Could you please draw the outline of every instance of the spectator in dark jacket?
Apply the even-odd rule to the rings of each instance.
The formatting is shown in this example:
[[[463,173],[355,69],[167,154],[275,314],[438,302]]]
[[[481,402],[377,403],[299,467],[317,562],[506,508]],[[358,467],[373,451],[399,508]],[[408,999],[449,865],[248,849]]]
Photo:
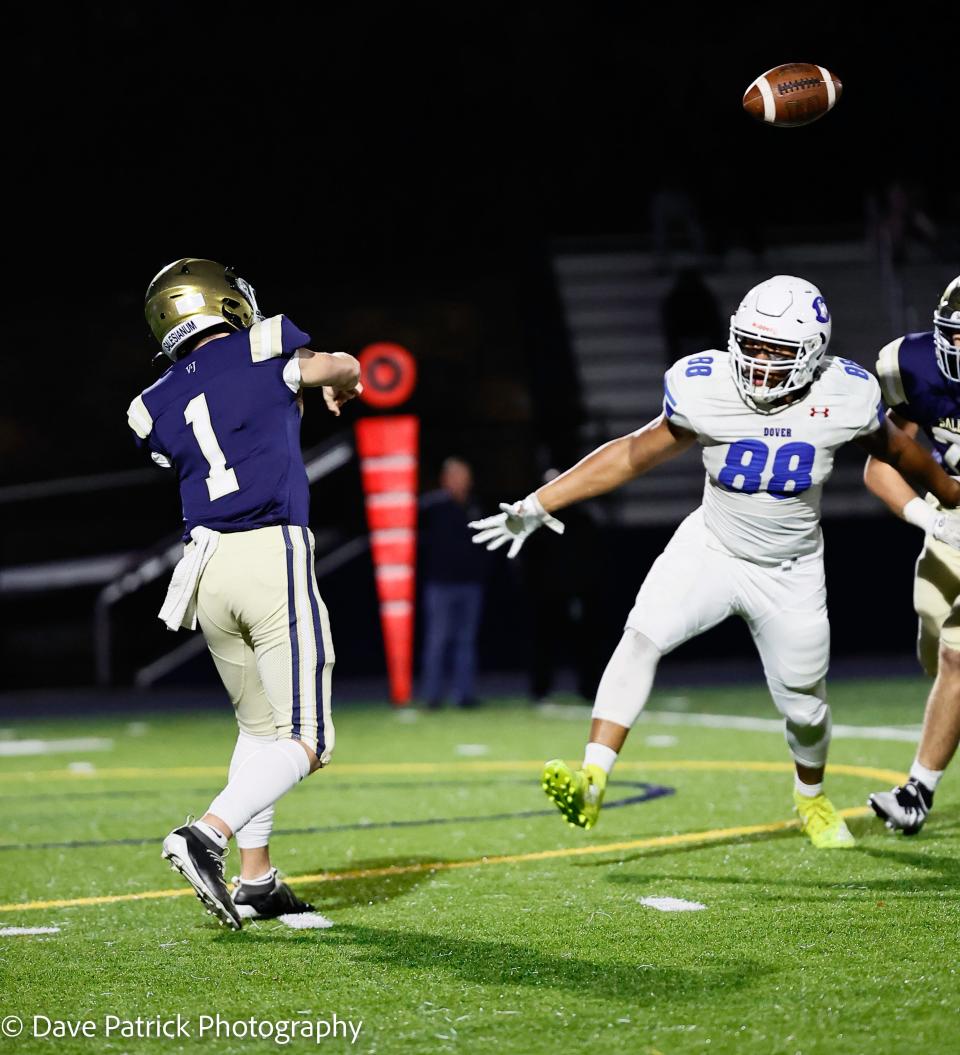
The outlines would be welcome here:
[[[603,609],[600,583],[603,579],[603,545],[598,528],[588,508],[574,506],[563,509],[562,518],[566,530],[562,536],[540,531],[538,538],[521,554],[531,605],[530,695],[536,702],[547,702],[555,685],[557,667],[575,667],[577,693],[586,700],[593,701],[605,661],[602,638]],[[559,475],[557,470],[551,468],[544,476],[545,483]]]
[[[713,348],[722,350],[726,348],[727,331],[722,321],[717,300],[698,269],[689,267],[680,270],[672,287],[661,302],[661,319],[666,348],[666,361],[669,366],[684,356]]]
[[[439,708],[448,685],[458,706],[469,707],[476,703],[475,689],[477,641],[482,609],[487,561],[484,551],[473,544],[467,522],[481,515],[483,511],[471,504],[473,479],[471,467],[462,459],[451,457],[445,460],[441,469],[439,489],[423,496],[420,506],[419,562],[425,630],[421,677],[421,696],[430,708]]]

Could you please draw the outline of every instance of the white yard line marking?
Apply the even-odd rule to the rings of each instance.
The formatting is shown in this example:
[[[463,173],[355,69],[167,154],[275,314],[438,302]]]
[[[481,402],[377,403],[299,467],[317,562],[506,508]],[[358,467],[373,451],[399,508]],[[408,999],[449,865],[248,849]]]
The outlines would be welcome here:
[[[59,753],[112,750],[115,741],[108,738],[85,737],[81,738],[54,740],[33,739],[15,740],[0,740],[0,757],[16,757],[46,755]]]
[[[783,731],[783,719],[731,715],[689,714],[653,711],[644,713],[640,719],[657,724],[778,733]],[[847,739],[884,740],[910,742],[919,742],[920,726],[861,726],[846,724],[833,724],[832,729],[832,738]]]
[[[60,932],[60,927],[53,926],[51,927],[8,927],[0,928],[0,937],[17,936],[23,936],[53,934]]]
[[[776,733],[781,733],[783,729],[783,719],[732,715],[693,713],[680,713],[673,711],[652,710],[641,713],[640,721],[647,724],[654,724]],[[921,727],[917,725],[891,726],[863,726],[847,724],[833,724],[832,737],[840,739],[884,740],[915,743],[919,741]],[[589,720],[592,711],[589,706],[574,705],[544,704],[537,708],[538,714],[548,717],[581,720]]]

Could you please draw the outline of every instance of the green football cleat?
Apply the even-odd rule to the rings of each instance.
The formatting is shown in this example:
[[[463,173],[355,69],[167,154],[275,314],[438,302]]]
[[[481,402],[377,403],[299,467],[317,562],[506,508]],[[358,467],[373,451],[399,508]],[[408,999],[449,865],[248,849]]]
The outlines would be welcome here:
[[[598,819],[607,781],[607,775],[601,767],[591,764],[574,772],[562,759],[555,759],[546,763],[542,772],[541,785],[546,794],[557,807],[570,825],[590,829],[595,825]]]
[[[803,796],[794,789],[794,798],[795,808],[802,821],[801,830],[808,835],[814,846],[819,849],[843,849],[855,846],[855,840],[845,822],[831,802],[822,793],[814,797]]]

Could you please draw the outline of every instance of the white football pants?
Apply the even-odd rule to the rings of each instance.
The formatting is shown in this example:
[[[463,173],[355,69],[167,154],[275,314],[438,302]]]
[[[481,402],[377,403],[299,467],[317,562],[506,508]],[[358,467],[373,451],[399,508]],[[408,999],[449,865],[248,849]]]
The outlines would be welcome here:
[[[829,664],[829,627],[822,555],[814,554],[772,567],[757,565],[717,549],[704,524],[701,509],[686,518],[648,573],[626,622],[626,632],[603,677],[593,715],[630,728],[644,706],[659,657],[734,615],[745,619],[757,647],[774,703],[786,720],[786,738],[795,761],[812,769],[825,764],[830,732],[830,714],[826,701],[825,678]]]

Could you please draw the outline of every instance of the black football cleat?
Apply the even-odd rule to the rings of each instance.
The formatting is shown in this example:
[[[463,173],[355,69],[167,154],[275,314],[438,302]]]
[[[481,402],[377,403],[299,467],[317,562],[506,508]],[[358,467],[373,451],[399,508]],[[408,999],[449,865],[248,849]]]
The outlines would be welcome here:
[[[314,912],[314,907],[298,898],[289,887],[278,878],[277,869],[273,868],[274,881],[273,885],[246,885],[235,880],[236,886],[233,896],[234,903],[241,917],[245,919],[273,919],[284,915]]]
[[[202,833],[192,826],[186,825],[172,831],[163,842],[162,857],[170,862],[172,869],[180,873],[190,884],[209,913],[215,916],[221,924],[236,930],[241,930],[242,920],[234,904],[224,878],[223,863],[226,854]]]
[[[933,795],[924,784],[912,777],[904,785],[895,787],[891,791],[874,793],[869,796],[868,802],[878,817],[885,822],[885,826],[892,831],[900,831],[906,836],[916,835],[922,829],[933,803]]]

